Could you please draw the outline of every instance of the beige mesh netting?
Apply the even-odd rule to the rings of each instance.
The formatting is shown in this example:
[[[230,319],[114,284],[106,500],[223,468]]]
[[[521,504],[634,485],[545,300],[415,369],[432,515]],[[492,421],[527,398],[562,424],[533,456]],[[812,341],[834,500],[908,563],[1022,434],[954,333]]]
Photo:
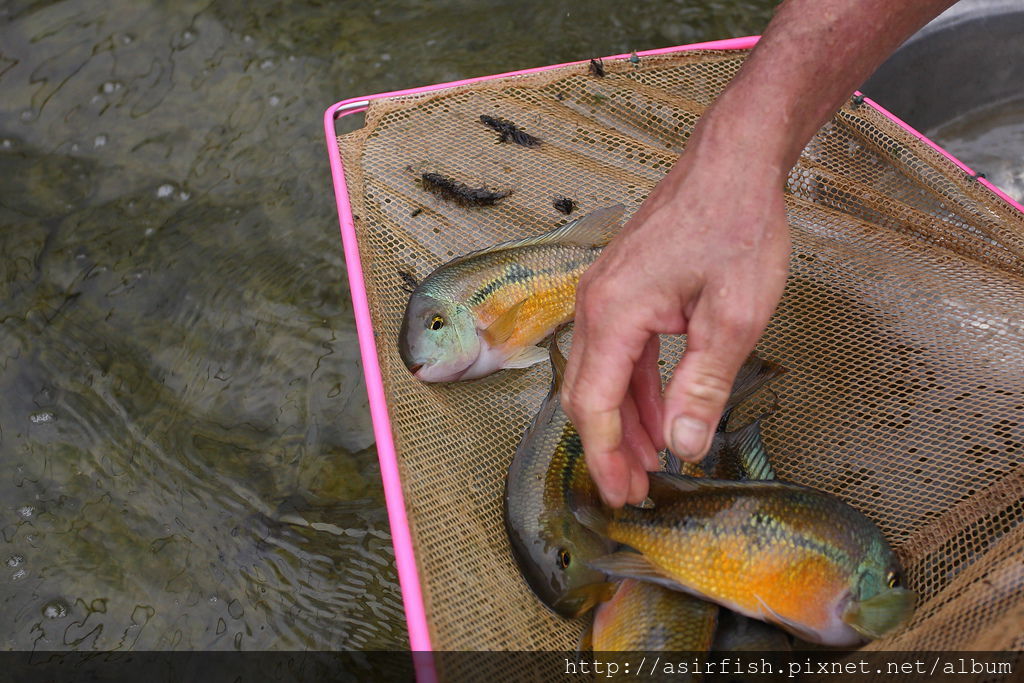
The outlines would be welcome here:
[[[762,355],[790,369],[775,385],[781,407],[765,424],[765,438],[780,477],[835,493],[877,521],[903,560],[909,585],[922,596],[910,626],[871,649],[1016,649],[1024,647],[1024,467],[1024,219],[936,152],[867,106],[849,103],[810,142],[789,179],[788,208],[794,247],[786,294],[758,348]],[[551,205],[556,194],[576,199],[580,214],[621,201],[631,213],[672,165],[699,115],[737,70],[746,53],[705,51],[605,64],[605,78],[589,75],[584,65],[500,79],[426,95],[374,101],[363,129],[339,138],[347,172],[404,489],[435,649],[574,649],[583,621],[565,621],[546,610],[529,591],[511,557],[502,520],[503,480],[516,445],[548,389],[547,364],[464,383],[427,385],[412,379],[399,358],[396,341],[407,296],[399,270],[421,277],[454,256],[514,237],[537,234],[568,220]],[[426,193],[417,181],[426,170],[513,194],[493,207],[464,208]],[[496,143],[496,134],[478,121],[480,114],[505,117],[544,141],[536,149]],[[666,371],[682,353],[682,339],[662,341]]]

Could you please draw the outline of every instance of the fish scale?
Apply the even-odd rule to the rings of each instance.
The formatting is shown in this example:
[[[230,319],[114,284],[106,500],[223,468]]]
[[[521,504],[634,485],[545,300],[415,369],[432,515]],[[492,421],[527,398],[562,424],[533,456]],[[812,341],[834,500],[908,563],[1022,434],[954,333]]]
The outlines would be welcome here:
[[[705,652],[711,647],[717,620],[718,606],[649,582],[626,579],[620,585],[612,599],[600,606],[596,612],[592,633],[592,649],[596,652],[646,650]]]
[[[895,627],[912,607],[912,594],[885,582],[899,573],[895,557],[877,528],[866,517],[836,497],[799,485],[776,482],[731,482],[690,478],[662,473],[650,476],[653,508],[625,508],[596,514],[594,510],[581,511],[580,519],[591,528],[638,551],[641,555],[618,553],[591,564],[612,574],[661,581],[753,617],[768,619],[809,640],[839,644],[855,644],[861,635]]]
[[[600,209],[539,236],[504,243],[456,258],[433,271],[410,295],[399,336],[399,351],[407,367],[422,381],[441,382],[480,378],[503,368],[523,368],[542,361],[548,354],[536,345],[560,325],[574,317],[577,284],[585,271],[597,260],[603,248],[620,227],[625,208],[619,205]]]
[[[712,598],[731,601],[750,611],[761,611],[756,595],[766,600],[776,595],[796,611],[818,621],[824,618],[820,613],[804,611],[799,592],[788,592],[788,584],[797,576],[804,586],[810,583],[823,590],[841,590],[843,568],[852,568],[854,560],[865,549],[854,536],[828,541],[799,535],[776,515],[799,518],[804,515],[827,519],[811,500],[804,504],[784,502],[772,497],[757,499],[757,514],[776,519],[779,524],[753,527],[749,524],[751,512],[749,499],[737,502],[722,494],[699,492],[685,505],[677,504],[661,508],[660,513],[630,510],[617,516],[609,526],[609,537],[641,550],[655,564]],[[844,517],[842,509],[834,509],[838,521]],[[680,545],[693,549],[685,553],[677,552]],[[836,561],[818,562],[824,554]],[[674,542],[665,543],[667,530]],[[848,544],[850,552],[843,552],[841,547]],[[673,520],[667,525],[661,519]]]
[[[558,394],[564,361],[554,339],[549,350],[554,368],[551,388],[538,413],[519,446],[508,471],[504,501],[504,516],[512,551],[528,584],[541,601],[563,616],[578,616],[606,597],[612,586],[606,583],[603,573],[588,568],[586,561],[610,552],[614,545],[579,524],[571,511],[571,504],[596,505],[599,501],[597,491],[587,469],[580,437],[562,409]],[[567,567],[558,562],[559,553],[567,552]]]
[[[509,255],[495,254],[495,258],[469,263],[464,267],[455,267],[437,284],[442,291],[450,292],[453,298],[465,300],[477,316],[481,327],[488,327],[513,305],[525,300],[519,316],[524,322],[518,325],[506,345],[525,346],[535,344],[548,334],[553,327],[571,320],[574,314],[576,288],[582,275],[601,253],[602,248],[555,244],[524,247],[516,251],[515,262],[508,262]],[[449,289],[446,281],[450,278],[454,284]]]

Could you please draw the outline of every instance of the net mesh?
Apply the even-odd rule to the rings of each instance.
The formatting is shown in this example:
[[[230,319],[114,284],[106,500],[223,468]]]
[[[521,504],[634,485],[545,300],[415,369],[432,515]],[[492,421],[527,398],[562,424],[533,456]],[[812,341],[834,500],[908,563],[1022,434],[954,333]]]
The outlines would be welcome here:
[[[782,301],[758,347],[759,354],[790,369],[774,386],[781,408],[764,423],[765,438],[779,477],[836,493],[878,523],[902,559],[910,588],[920,593],[919,609],[907,628],[869,646],[878,649],[1011,649],[1024,647],[1024,467],[1024,257],[1024,219],[955,165],[865,104],[849,102],[811,141],[788,179],[787,206],[793,244],[790,278]],[[373,101],[364,128],[340,137],[400,469],[435,649],[567,650],[575,647],[584,620],[562,620],[543,607],[528,589],[512,559],[502,519],[503,482],[512,454],[549,385],[547,364],[464,383],[423,384],[410,377],[399,356],[396,341],[407,297],[400,271],[420,279],[452,257],[508,239],[542,233],[568,220],[552,206],[556,195],[574,199],[580,214],[619,202],[634,210],[680,154],[696,120],[739,68],[746,52],[698,51],[631,62],[606,60],[603,79],[576,65],[531,75],[500,78],[437,93]],[[513,193],[493,207],[461,207],[426,193],[418,181],[422,172],[438,172],[469,184]],[[496,143],[497,135],[478,121],[481,114],[504,117],[544,142],[538,148]],[[685,348],[682,337],[662,339],[662,368],[667,374]]]

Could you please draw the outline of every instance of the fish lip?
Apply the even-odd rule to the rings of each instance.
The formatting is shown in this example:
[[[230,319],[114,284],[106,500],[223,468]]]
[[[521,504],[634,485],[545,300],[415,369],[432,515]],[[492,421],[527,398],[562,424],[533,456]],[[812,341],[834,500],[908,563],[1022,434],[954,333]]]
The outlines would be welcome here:
[[[418,364],[412,364],[407,366],[413,376],[423,382],[430,383],[447,383],[461,380],[466,373],[466,369],[442,376],[429,378],[423,375],[438,365],[433,360]]]

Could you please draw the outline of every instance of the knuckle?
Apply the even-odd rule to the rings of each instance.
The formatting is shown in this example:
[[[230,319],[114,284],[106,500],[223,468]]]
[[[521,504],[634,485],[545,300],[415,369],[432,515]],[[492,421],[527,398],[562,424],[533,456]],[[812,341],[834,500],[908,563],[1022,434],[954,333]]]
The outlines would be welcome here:
[[[590,270],[588,270],[581,276],[577,290],[578,292],[582,292],[582,297],[586,300],[597,300],[604,301],[610,299],[618,293],[619,289],[611,279],[607,277],[602,277]]]
[[[590,289],[584,295],[577,305],[581,313],[588,318],[599,319],[604,314],[607,309],[607,299],[597,291]]]
[[[688,381],[683,390],[688,403],[698,403],[707,406],[714,406],[725,402],[732,388],[732,380],[728,379],[717,373],[705,373],[698,373]]]
[[[561,394],[562,407],[578,428],[586,429],[603,415],[617,408],[614,402],[604,388],[597,386],[587,374],[580,374],[572,385],[563,387]]]
[[[575,419],[588,409],[587,394],[581,390],[578,381],[570,386],[563,387],[560,398],[562,403],[562,407],[570,418]]]
[[[751,334],[755,326],[755,321],[754,317],[746,308],[741,309],[726,309],[719,313],[717,323],[722,333],[734,339],[746,340]]]

